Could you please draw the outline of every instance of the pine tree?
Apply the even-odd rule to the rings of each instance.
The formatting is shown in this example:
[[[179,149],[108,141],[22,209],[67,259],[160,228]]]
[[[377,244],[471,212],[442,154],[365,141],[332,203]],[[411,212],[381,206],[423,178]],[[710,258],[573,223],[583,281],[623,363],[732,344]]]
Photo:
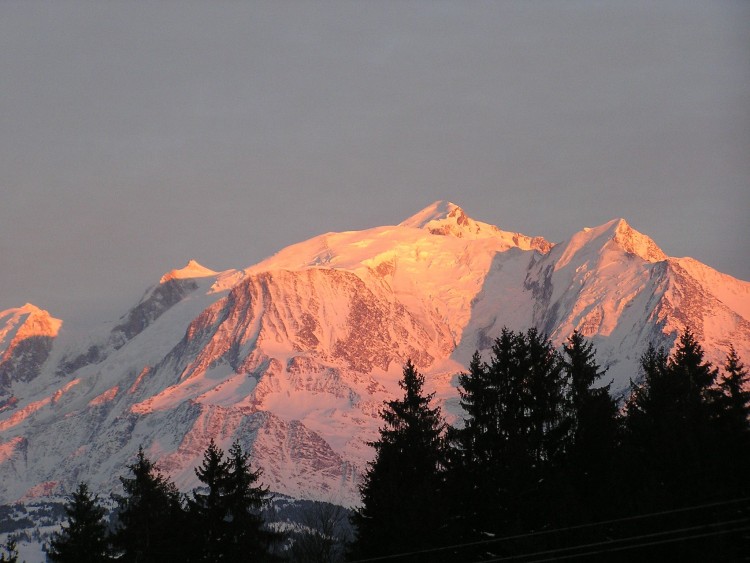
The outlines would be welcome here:
[[[604,513],[612,502],[609,484],[614,453],[616,449],[618,429],[617,406],[609,391],[609,385],[595,388],[595,384],[605,373],[596,362],[593,343],[587,342],[581,333],[575,330],[563,346],[565,372],[568,382],[566,395],[569,412],[569,443],[567,455],[567,472],[577,498],[579,511],[588,515],[579,514],[579,518],[604,519]]]
[[[721,412],[727,426],[732,431],[738,434],[747,434],[750,430],[750,375],[737,354],[735,347],[731,346],[724,365],[724,370],[718,382],[720,394],[717,398]]]
[[[534,329],[516,333],[505,328],[493,344],[490,361],[486,363],[475,353],[468,373],[459,375],[459,393],[465,413],[463,428],[450,431],[452,442],[456,448],[451,460],[449,480],[455,512],[464,514],[465,518],[454,520],[457,535],[461,540],[478,537],[485,532],[510,533],[538,526],[550,513],[550,500],[556,493],[553,487],[553,478],[565,454],[564,439],[567,432],[565,401],[565,382],[561,357],[548,338]]]
[[[48,558],[55,563],[98,563],[111,561],[110,550],[107,535],[107,526],[104,520],[105,509],[98,505],[96,497],[90,494],[88,487],[85,483],[80,483],[77,489],[72,495],[65,507],[67,519],[67,525],[63,524],[62,531],[54,534],[48,549]]]
[[[189,510],[191,523],[196,532],[195,538],[199,543],[196,551],[199,561],[217,561],[221,556],[223,549],[222,545],[226,538],[226,520],[228,516],[228,509],[223,497],[227,488],[227,482],[229,478],[229,464],[224,458],[224,452],[211,440],[203,455],[203,461],[200,467],[196,468],[195,473],[201,483],[205,484],[204,491],[197,489],[193,491],[193,497],[189,502]]]
[[[737,460],[742,457],[742,450],[728,441],[715,386],[717,372],[704,358],[703,350],[690,330],[686,329],[679,338],[674,354],[668,359],[663,350],[656,351],[651,345],[641,360],[643,381],[635,386],[626,407],[626,431],[621,460],[624,468],[622,475],[630,512],[636,513],[663,512],[665,516],[650,519],[647,528],[634,522],[628,525],[632,534],[643,534],[661,528],[696,528],[735,517],[729,510],[696,510],[688,512],[673,512],[674,508],[715,503],[746,496],[746,471],[737,471]],[[672,545],[669,550],[655,551],[650,555],[655,559],[662,558],[700,560],[734,560],[741,551],[741,537],[729,535],[684,545]]]
[[[750,375],[737,354],[735,347],[731,346],[725,362],[723,372],[718,382],[718,387],[715,391],[715,402],[716,416],[720,429],[723,447],[722,455],[724,468],[721,484],[725,490],[725,495],[747,496],[750,492],[750,486],[747,481],[747,476],[750,472]]]
[[[188,552],[183,530],[185,518],[181,496],[174,485],[145,455],[142,448],[139,449],[135,463],[127,466],[133,477],[119,477],[124,490],[124,495],[116,497],[119,507],[117,528],[113,540],[121,561],[143,563],[187,560]]]
[[[371,444],[375,449],[375,460],[370,462],[361,487],[362,506],[355,512],[352,521],[358,531],[353,550],[357,557],[381,556],[439,545],[444,518],[440,505],[441,474],[444,463],[444,444],[443,437],[445,426],[439,407],[429,408],[434,395],[423,393],[424,378],[409,359],[404,367],[403,377],[398,384],[404,392],[403,398],[387,401],[381,415],[385,425],[381,427],[379,439]]]
[[[645,492],[643,496],[652,505],[645,508],[660,508],[693,501],[697,502],[710,497],[712,489],[705,486],[710,475],[720,471],[721,437],[715,414],[713,386],[717,373],[708,362],[703,362],[704,351],[690,330],[686,329],[682,334],[672,357],[667,358],[663,350],[656,351],[651,345],[641,360],[643,383],[634,387],[626,408],[627,447],[635,464],[632,475],[640,475]]]
[[[268,557],[270,546],[281,539],[280,535],[265,528],[265,523],[260,511],[270,503],[269,489],[258,482],[262,474],[260,469],[253,471],[250,466],[249,455],[243,451],[239,442],[234,442],[228,453],[225,501],[228,515],[227,521],[226,561],[243,561],[249,558],[256,562]]]
[[[271,501],[268,489],[257,483],[261,475],[261,470],[252,471],[250,467],[249,454],[245,453],[237,441],[233,444],[226,459],[223,452],[212,439],[204,453],[202,465],[195,469],[196,476],[205,486],[202,490],[196,489],[188,505],[192,526],[195,531],[195,561],[222,561],[237,562],[246,560],[261,561],[270,558],[269,551],[272,545],[280,539],[280,535],[266,529],[261,514],[261,509]]]

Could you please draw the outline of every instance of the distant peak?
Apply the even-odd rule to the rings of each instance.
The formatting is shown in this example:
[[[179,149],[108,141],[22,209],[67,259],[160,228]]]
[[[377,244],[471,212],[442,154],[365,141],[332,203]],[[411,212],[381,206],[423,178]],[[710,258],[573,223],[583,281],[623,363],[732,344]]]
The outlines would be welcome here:
[[[18,331],[19,336],[25,338],[29,336],[48,336],[55,337],[58,333],[63,323],[62,320],[53,317],[49,312],[30,303],[26,303],[21,307],[0,311],[0,342],[6,338],[9,330]]]
[[[217,272],[203,266],[194,260],[190,260],[185,267],[179,269],[175,269],[162,276],[159,283],[163,283],[175,279],[183,279],[207,277],[217,275]]]

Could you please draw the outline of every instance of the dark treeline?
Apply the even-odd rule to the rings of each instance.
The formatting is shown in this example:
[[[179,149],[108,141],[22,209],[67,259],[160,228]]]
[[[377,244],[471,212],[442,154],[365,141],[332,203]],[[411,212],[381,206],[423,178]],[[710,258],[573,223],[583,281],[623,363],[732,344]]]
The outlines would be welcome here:
[[[361,506],[351,518],[357,534],[348,551],[348,560],[441,561],[643,560],[736,561],[750,553],[750,424],[750,376],[732,347],[722,370],[705,362],[703,350],[689,329],[682,334],[673,356],[651,346],[644,352],[628,399],[620,407],[602,379],[606,371],[597,364],[592,344],[575,331],[559,351],[538,331],[515,332],[504,329],[493,345],[488,362],[475,353],[467,371],[458,377],[464,424],[450,428],[424,388],[424,378],[409,360],[400,381],[403,397],[384,403],[379,440],[371,444],[376,451],[361,484]],[[85,484],[81,484],[66,507],[67,521],[47,546],[51,562],[147,562],[342,561],[345,555],[338,530],[346,512],[322,503],[304,522],[305,532],[285,541],[261,516],[271,497],[237,442],[226,455],[212,441],[195,473],[203,486],[184,496],[140,450],[121,481],[123,491],[111,522]]]
[[[60,563],[93,563],[116,561],[137,563],[243,561],[275,561],[279,559],[271,553],[282,537],[265,525],[260,511],[270,500],[269,490],[258,483],[260,472],[251,470],[248,456],[238,443],[234,443],[226,456],[212,440],[204,454],[202,465],[194,470],[202,485],[188,497],[180,493],[172,482],[139,450],[135,462],[128,466],[129,475],[120,478],[124,494],[114,497],[118,504],[112,527],[105,521],[105,511],[82,482],[66,506],[67,520],[60,532],[55,534],[48,548],[48,559]]]
[[[352,519],[359,533],[349,552],[352,561],[380,558],[404,561],[604,560],[611,561],[653,560],[734,561],[748,555],[750,527],[750,477],[749,375],[732,347],[721,372],[705,362],[702,348],[688,329],[681,336],[673,356],[651,346],[641,357],[641,374],[621,409],[602,380],[605,371],[597,364],[592,344],[576,331],[558,352],[547,337],[532,329],[524,333],[502,330],[486,363],[475,353],[467,373],[459,375],[459,390],[465,425],[458,428],[447,427],[438,408],[430,406],[432,395],[423,393],[424,378],[408,361],[401,381],[404,397],[385,404],[380,439],[373,443],[376,453],[361,487],[362,505]]]

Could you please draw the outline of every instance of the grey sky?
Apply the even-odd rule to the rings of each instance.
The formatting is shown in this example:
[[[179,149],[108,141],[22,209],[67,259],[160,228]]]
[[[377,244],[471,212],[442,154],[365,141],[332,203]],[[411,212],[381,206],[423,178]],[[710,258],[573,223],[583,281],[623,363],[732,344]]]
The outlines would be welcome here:
[[[193,258],[214,269],[248,266],[285,246],[320,233],[396,223],[437,199],[454,200],[474,218],[558,242],[581,228],[622,216],[673,256],[692,256],[735,277],[750,280],[750,3],[744,1],[448,2],[429,0],[338,2],[175,2],[23,1],[0,2],[0,310],[30,301],[71,322],[112,319],[126,310],[162,273]]]

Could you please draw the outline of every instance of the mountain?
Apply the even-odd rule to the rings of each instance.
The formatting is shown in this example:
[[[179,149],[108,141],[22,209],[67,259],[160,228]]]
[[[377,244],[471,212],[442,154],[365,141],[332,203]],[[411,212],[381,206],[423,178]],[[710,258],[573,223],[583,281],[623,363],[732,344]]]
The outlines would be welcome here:
[[[576,328],[593,340],[615,390],[623,392],[638,374],[638,359],[650,342],[670,349],[685,326],[691,326],[713,362],[721,364],[731,342],[746,360],[750,355],[750,283],[724,275],[690,258],[668,258],[651,239],[619,219],[580,232],[557,244],[476,221],[453,203],[437,202],[397,225],[350,232],[324,234],[284,249],[254,266],[217,273],[193,261],[183,268],[169,271],[122,317],[81,340],[67,339],[60,321],[30,305],[0,313],[0,502],[61,495],[83,480],[103,490],[112,490],[140,444],[185,491],[196,485],[193,471],[211,437],[225,449],[238,439],[273,490],[296,497],[319,499],[346,505],[358,503],[357,484],[373,451],[366,444],[377,436],[382,402],[397,394],[403,363],[411,357],[452,420],[460,418],[455,375],[465,369],[474,350],[487,351],[503,326],[519,331],[534,326],[548,333],[558,345]]]

